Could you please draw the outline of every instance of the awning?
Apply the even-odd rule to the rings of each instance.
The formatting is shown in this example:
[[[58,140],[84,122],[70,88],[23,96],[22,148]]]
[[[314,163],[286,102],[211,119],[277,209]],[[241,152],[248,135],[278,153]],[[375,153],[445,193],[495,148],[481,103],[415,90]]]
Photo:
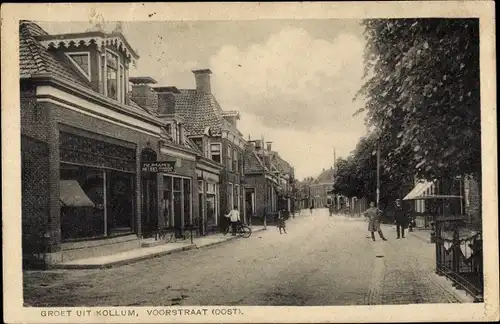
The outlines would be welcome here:
[[[418,182],[414,188],[402,199],[405,200],[414,200],[421,199],[421,197],[425,195],[425,192],[434,184],[431,182],[426,181],[422,182]]]
[[[66,206],[71,207],[94,207],[95,205],[85,193],[76,180],[60,180],[60,199],[62,203]]]
[[[432,187],[434,183],[432,182],[427,181],[423,181],[416,184],[416,186],[402,199],[405,200],[412,200],[435,199],[443,199],[458,198],[462,198],[462,196],[452,195],[440,195],[432,194],[428,193],[428,189]]]

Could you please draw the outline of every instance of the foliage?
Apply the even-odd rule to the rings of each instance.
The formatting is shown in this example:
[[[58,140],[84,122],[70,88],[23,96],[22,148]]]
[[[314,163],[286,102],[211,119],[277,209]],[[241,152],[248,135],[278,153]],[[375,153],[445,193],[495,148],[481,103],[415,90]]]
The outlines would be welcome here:
[[[368,79],[357,95],[366,97],[366,123],[373,128],[373,136],[378,139],[384,169],[395,180],[401,180],[407,173],[424,179],[447,178],[462,174],[479,174],[481,165],[480,143],[479,34],[479,19],[395,19],[373,20],[363,21],[367,43],[365,53],[366,75]]]

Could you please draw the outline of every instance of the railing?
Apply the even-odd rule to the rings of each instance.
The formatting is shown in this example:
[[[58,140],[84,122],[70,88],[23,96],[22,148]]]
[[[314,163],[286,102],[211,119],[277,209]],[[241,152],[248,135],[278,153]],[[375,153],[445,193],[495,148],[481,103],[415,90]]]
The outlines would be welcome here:
[[[483,260],[481,231],[471,229],[463,220],[463,218],[438,218],[436,220],[436,270],[437,274],[445,276],[454,282],[454,285],[463,290],[468,294],[474,297],[475,302],[483,302],[483,296],[484,287],[483,276]]]

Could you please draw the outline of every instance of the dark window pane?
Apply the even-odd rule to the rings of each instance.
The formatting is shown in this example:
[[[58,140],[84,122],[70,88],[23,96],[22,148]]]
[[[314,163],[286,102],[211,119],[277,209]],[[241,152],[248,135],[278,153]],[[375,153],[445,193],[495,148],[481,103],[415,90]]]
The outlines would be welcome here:
[[[175,178],[174,177],[173,182],[174,191],[181,191],[181,183],[182,179],[180,178]]]
[[[135,192],[133,186],[135,176],[129,174],[113,171],[108,172],[107,205],[107,209],[108,229],[110,234],[124,233],[131,232],[132,230],[134,215],[134,204]]]
[[[173,217],[174,215],[175,228],[181,228],[183,224],[182,223],[182,211],[181,209],[182,207],[181,192],[174,192],[173,199],[174,197],[173,208]]]
[[[101,170],[94,169],[77,166],[63,165],[62,163],[60,173],[60,180],[74,180],[75,182],[71,186],[65,187],[67,191],[61,193],[61,195],[66,197],[68,201],[74,201],[81,198],[81,191],[95,206],[77,206],[61,203],[61,234],[63,240],[72,239],[96,237],[104,235],[104,178]]]
[[[184,219],[186,223],[191,223],[191,189],[190,185],[191,181],[188,179],[183,179],[183,183],[184,203]]]

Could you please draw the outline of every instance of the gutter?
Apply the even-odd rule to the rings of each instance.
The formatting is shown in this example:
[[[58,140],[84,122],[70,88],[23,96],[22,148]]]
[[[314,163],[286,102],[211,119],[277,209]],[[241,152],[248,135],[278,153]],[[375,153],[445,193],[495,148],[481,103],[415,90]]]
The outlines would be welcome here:
[[[55,76],[51,73],[39,73],[32,75],[30,79],[22,78],[25,80],[31,80],[37,84],[48,84],[88,101],[111,109],[122,114],[147,122],[159,127],[163,127],[164,123],[159,119],[151,115],[142,114],[135,111],[131,111],[128,105],[116,102],[90,89],[69,80]]]

